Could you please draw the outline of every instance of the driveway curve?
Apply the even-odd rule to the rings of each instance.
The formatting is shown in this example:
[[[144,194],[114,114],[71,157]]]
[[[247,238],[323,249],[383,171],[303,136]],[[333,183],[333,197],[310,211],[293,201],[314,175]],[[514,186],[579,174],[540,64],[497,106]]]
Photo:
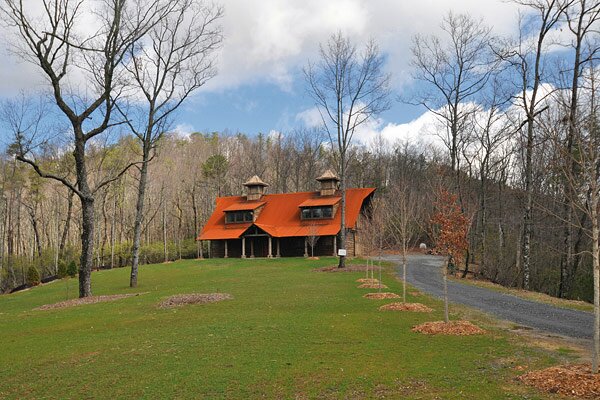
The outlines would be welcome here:
[[[451,302],[466,305],[480,310],[505,320],[558,335],[581,339],[591,339],[593,331],[593,314],[589,312],[566,309],[543,303],[527,300],[508,294],[501,293],[488,289],[465,284],[453,281],[448,281],[448,295]],[[439,298],[443,298],[443,287],[441,271],[441,266],[444,261],[443,257],[427,255],[409,255],[407,266],[407,282],[422,291]],[[387,256],[386,260],[398,263],[398,273],[401,277],[401,256]]]

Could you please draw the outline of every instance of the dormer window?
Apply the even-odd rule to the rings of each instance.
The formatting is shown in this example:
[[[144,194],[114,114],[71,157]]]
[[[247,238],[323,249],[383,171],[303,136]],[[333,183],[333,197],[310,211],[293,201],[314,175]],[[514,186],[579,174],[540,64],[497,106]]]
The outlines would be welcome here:
[[[321,207],[307,207],[301,209],[301,217],[303,220],[322,219],[328,219],[333,217],[333,206],[323,206]]]
[[[238,223],[253,222],[253,212],[251,211],[232,211],[230,212],[226,212],[226,216],[225,221],[227,223]]]

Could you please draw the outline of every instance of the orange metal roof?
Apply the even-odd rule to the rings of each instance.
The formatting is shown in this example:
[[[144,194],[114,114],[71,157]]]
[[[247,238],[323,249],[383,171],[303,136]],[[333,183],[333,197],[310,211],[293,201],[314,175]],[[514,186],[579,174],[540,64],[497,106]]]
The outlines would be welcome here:
[[[263,196],[262,200],[264,207],[256,220],[254,224],[269,234],[274,237],[284,237],[307,236],[313,234],[320,236],[338,235],[340,228],[341,212],[339,208],[334,218],[319,220],[301,220],[299,206],[311,200],[339,199],[339,197],[330,197],[318,199],[318,192],[300,192],[298,193],[272,194]],[[225,224],[225,210],[231,207],[235,207],[246,202],[245,197],[239,196],[221,197],[216,199],[216,208],[199,235],[198,240],[214,240],[239,238],[253,223],[233,224]],[[354,228],[364,200],[374,192],[375,188],[362,188],[358,189],[346,189],[346,227]]]
[[[327,206],[331,206],[337,204],[341,199],[340,195],[336,197],[319,197],[308,199],[303,202],[298,206],[300,207],[306,207]]]
[[[241,211],[254,210],[265,204],[264,200],[263,202],[246,202],[236,203],[232,204],[221,211],[227,212],[225,211]]]

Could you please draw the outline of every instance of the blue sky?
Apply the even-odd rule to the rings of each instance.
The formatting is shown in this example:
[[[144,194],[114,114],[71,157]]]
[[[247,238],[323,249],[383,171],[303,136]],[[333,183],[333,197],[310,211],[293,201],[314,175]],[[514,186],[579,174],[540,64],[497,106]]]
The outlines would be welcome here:
[[[302,75],[298,73],[294,80],[292,90],[284,90],[274,83],[253,83],[215,93],[200,93],[191,100],[178,114],[176,125],[183,132],[193,130],[205,132],[228,130],[234,132],[241,132],[249,134],[268,133],[272,130],[285,132],[304,125],[304,121],[297,115],[315,105],[306,92]],[[393,121],[397,123],[407,123],[415,119],[424,112],[423,108],[406,104],[393,100],[391,108],[380,116],[387,121]]]
[[[393,96],[406,95],[414,88],[411,78],[410,47],[412,37],[417,34],[440,34],[439,25],[443,16],[450,10],[456,13],[469,13],[475,18],[483,19],[497,34],[509,34],[515,31],[517,10],[513,4],[499,0],[422,0],[418,1],[390,0],[303,0],[222,0],[225,14],[221,21],[225,38],[222,48],[217,55],[219,74],[189,100],[178,113],[173,125],[181,132],[226,130],[251,134],[268,133],[273,130],[285,131],[307,124],[314,106],[305,89],[302,67],[317,57],[319,43],[324,43],[333,32],[340,31],[360,47],[370,38],[375,39],[386,58],[386,69],[392,76]],[[428,118],[423,109],[394,101],[391,108],[370,125],[363,137],[366,141],[378,132],[383,133],[390,139],[413,139]],[[21,90],[34,90],[44,86],[37,67],[20,61],[6,51],[6,42],[2,49],[4,61],[0,66],[0,97],[14,96]],[[34,8],[40,6],[38,1],[30,0],[28,6]],[[5,33],[0,26],[0,37],[8,37]]]

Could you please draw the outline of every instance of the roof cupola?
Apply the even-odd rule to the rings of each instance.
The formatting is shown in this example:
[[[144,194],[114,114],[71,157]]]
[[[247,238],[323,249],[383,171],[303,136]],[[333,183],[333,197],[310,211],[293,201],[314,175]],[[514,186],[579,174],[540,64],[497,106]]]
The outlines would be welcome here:
[[[328,169],[319,178],[315,179],[321,183],[320,194],[322,196],[330,196],[335,195],[335,193],[338,188],[338,184],[340,180],[338,176],[330,169]]]
[[[256,201],[261,199],[264,194],[265,187],[268,187],[269,185],[261,180],[257,175],[255,175],[242,185],[246,186],[247,190],[246,201]]]

